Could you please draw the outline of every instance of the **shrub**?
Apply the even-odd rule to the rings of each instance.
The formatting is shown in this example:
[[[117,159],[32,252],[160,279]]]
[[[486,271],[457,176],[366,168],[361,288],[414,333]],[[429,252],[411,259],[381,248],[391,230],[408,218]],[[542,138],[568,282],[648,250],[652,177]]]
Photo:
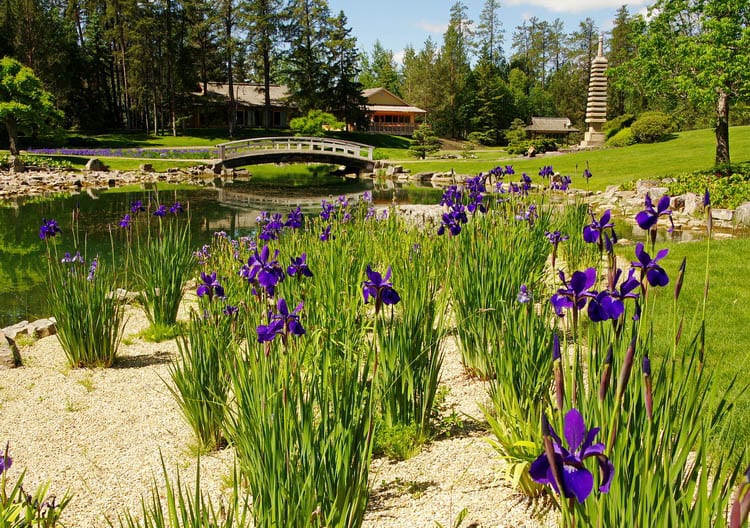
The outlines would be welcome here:
[[[631,128],[623,128],[618,132],[610,138],[608,139],[606,144],[611,147],[623,147],[631,145],[637,143],[633,135]]]
[[[418,129],[414,131],[412,143],[409,148],[410,154],[421,159],[425,159],[427,155],[432,154],[440,150],[440,142],[438,137],[430,126],[426,124],[422,124]]]
[[[610,139],[623,129],[631,126],[635,118],[634,114],[624,114],[604,123],[603,129],[606,139]]]
[[[632,124],[631,129],[635,141],[641,143],[652,143],[662,139],[673,129],[670,117],[664,113],[658,112],[649,112],[643,114]]]
[[[728,167],[719,167],[713,170],[699,171],[677,176],[668,186],[669,194],[673,196],[690,192],[701,196],[707,188],[710,192],[712,202],[715,207],[728,208],[734,208],[750,200],[750,163],[745,163]]]
[[[476,131],[469,133],[467,138],[469,142],[478,145],[489,146],[497,144],[495,138],[496,136],[496,130],[491,129],[484,131]]]
[[[295,118],[290,121],[290,128],[296,135],[305,136],[324,136],[327,130],[340,130],[345,128],[345,124],[337,119],[334,115],[318,110],[311,110],[304,116]]]

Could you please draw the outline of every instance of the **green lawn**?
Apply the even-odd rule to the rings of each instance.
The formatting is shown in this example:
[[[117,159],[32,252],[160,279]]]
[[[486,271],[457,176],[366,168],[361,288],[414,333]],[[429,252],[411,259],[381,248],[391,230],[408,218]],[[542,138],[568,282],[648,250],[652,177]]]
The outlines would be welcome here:
[[[593,176],[589,182],[591,190],[603,190],[608,186],[640,179],[656,179],[708,168],[714,166],[715,142],[713,131],[707,129],[677,133],[674,138],[660,143],[636,145],[622,148],[549,155],[530,159],[526,158],[508,157],[502,150],[488,160],[465,160],[461,159],[416,161],[405,153],[399,161],[412,172],[431,171],[449,171],[453,169],[460,174],[476,174],[487,171],[497,165],[512,164],[517,173],[526,172],[534,178],[543,165],[552,165],[555,170],[573,177],[573,187],[587,188],[581,174],[588,161]],[[730,128],[730,148],[733,162],[750,161],[750,126]]]
[[[750,239],[710,241],[710,286],[706,312],[706,366],[715,370],[717,383],[721,386],[727,386],[735,375],[739,377],[733,393],[738,399],[736,410],[716,442],[725,450],[729,450],[734,442],[739,446],[750,446],[750,393],[747,389],[750,384],[750,309],[748,284],[744,282],[750,273],[750,264],[747,257],[750,253]],[[664,353],[670,349],[673,332],[672,299],[674,282],[683,257],[687,257],[687,269],[678,309],[678,317],[685,316],[683,339],[691,339],[697,332],[700,322],[704,286],[707,242],[659,244],[659,248],[666,246],[671,252],[662,262],[671,279],[670,283],[660,294],[659,304],[663,312],[663,317],[657,317],[657,326],[654,330],[657,352]]]

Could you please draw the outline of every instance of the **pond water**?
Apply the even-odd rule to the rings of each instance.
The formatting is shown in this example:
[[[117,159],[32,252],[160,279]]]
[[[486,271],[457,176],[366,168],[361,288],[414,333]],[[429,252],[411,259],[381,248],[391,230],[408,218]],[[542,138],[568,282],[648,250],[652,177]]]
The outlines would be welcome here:
[[[85,246],[88,259],[98,254],[103,257],[111,253],[109,228],[117,225],[134,200],[148,201],[155,191],[144,187],[106,190],[57,198],[38,198],[0,203],[0,322],[0,328],[19,322],[48,316],[45,303],[46,247],[38,233],[43,218],[58,220],[63,232],[58,241],[58,249],[63,252],[72,250],[74,244],[71,230],[72,212],[79,207],[79,233],[86,238]],[[286,183],[245,180],[215,180],[214,185],[203,188],[159,190],[159,201],[168,204],[178,201],[189,204],[194,245],[198,248],[209,240],[215,231],[224,231],[234,238],[253,233],[257,217],[262,211],[285,213],[299,204],[305,212],[315,214],[319,211],[321,201],[344,194],[353,197],[371,190],[376,204],[389,204],[394,198],[401,203],[438,203],[442,190],[428,188],[412,189],[380,186],[369,180],[350,180],[334,177],[297,177]]]

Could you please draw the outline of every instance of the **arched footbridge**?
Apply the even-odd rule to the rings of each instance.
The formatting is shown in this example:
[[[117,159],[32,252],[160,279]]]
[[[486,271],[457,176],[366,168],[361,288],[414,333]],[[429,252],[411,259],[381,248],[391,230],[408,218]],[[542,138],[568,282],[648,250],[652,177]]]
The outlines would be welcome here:
[[[306,162],[331,164],[344,166],[348,172],[372,171],[374,169],[373,146],[335,139],[315,137],[263,137],[236,141],[217,145],[219,159],[215,163],[214,168],[217,172],[223,168],[233,168],[256,164]]]

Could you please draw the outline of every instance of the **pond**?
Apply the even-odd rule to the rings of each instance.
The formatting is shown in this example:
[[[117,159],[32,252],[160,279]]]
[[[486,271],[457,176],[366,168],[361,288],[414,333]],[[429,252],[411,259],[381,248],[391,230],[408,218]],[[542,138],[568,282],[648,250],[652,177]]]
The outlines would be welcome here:
[[[73,249],[71,227],[73,210],[79,209],[79,230],[82,240],[85,234],[85,246],[88,259],[98,254],[103,257],[111,253],[110,226],[116,227],[134,200],[149,201],[156,191],[141,185],[55,198],[37,198],[0,203],[0,292],[0,328],[25,320],[49,316],[45,304],[46,276],[45,245],[38,235],[43,218],[57,220],[63,230],[58,249],[63,252]],[[187,188],[175,187],[158,189],[159,201],[169,204],[178,201],[189,204],[194,245],[198,248],[209,240],[215,231],[224,231],[234,238],[253,233],[257,217],[262,211],[285,213],[299,204],[306,213],[317,214],[321,201],[344,194],[353,197],[371,191],[376,204],[388,205],[394,198],[400,203],[437,203],[442,192],[438,189],[378,185],[371,180],[357,180],[309,175],[286,180],[260,181],[244,179],[214,180],[213,186]]]

